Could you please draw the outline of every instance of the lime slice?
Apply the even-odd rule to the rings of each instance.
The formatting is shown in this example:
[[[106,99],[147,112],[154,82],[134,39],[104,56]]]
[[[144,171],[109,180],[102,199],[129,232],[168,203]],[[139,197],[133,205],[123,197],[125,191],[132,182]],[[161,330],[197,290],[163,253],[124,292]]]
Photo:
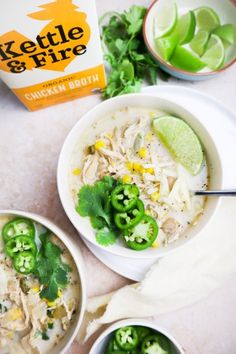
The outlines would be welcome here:
[[[177,37],[173,35],[171,35],[164,37],[155,39],[155,41],[157,52],[164,60],[168,61],[172,55],[178,43],[178,41]]]
[[[194,35],[196,24],[195,16],[193,12],[194,11],[189,11],[189,12],[181,17],[177,23],[176,29],[175,32],[178,35],[179,39],[179,44],[185,44],[191,41]]]
[[[219,69],[222,65],[224,61],[225,53],[224,46],[221,40],[217,35],[213,34],[212,34],[208,43],[207,46],[206,50],[204,54],[201,58],[207,65],[210,69],[215,70]]]
[[[200,56],[203,54],[206,48],[208,42],[209,36],[209,32],[204,30],[200,30],[195,36],[189,44],[191,48],[194,52]]]
[[[206,64],[195,54],[191,52],[187,49],[181,46],[177,46],[170,60],[170,62],[174,67],[191,72],[197,72],[206,67]]]
[[[157,11],[154,20],[154,38],[158,38],[169,34],[174,28],[176,24],[177,20],[177,7],[175,2],[171,1],[159,1],[158,4]]]
[[[211,8],[207,7],[201,7],[194,10],[194,11],[196,18],[197,26],[201,29],[208,31],[212,31],[213,30],[220,25],[220,21],[219,17],[215,11]]]
[[[235,27],[231,24],[227,24],[220,26],[216,28],[213,32],[215,34],[220,37],[224,44],[225,43],[229,45],[232,45],[235,41],[236,35],[235,31]]]
[[[197,175],[201,168],[204,158],[202,149],[201,144],[197,136],[190,126],[181,119],[171,116],[164,116],[153,120],[153,129],[156,134],[161,141],[169,151],[176,160],[180,163],[193,175]]]

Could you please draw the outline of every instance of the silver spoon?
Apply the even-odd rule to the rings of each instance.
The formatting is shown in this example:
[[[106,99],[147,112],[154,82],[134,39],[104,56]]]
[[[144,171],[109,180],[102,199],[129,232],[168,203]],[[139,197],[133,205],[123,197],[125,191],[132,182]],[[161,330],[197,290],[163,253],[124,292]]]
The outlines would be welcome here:
[[[230,191],[230,189],[228,190],[203,190],[193,191],[194,196],[195,195],[202,196],[236,196],[236,190],[232,189]]]

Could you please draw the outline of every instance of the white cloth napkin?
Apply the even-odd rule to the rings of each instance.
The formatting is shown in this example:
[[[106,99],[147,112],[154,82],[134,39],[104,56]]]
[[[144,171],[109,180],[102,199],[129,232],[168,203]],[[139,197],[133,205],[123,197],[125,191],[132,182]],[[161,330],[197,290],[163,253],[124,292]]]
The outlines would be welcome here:
[[[126,286],[111,294],[92,298],[88,301],[87,310],[87,315],[90,319],[88,324],[85,322],[87,328],[85,340],[94,333],[101,325],[125,318],[154,316],[181,308],[194,303],[204,298],[211,292],[222,285],[222,283],[236,272],[236,199],[228,197],[223,199],[215,215],[203,231],[191,242],[185,245],[169,255],[159,260],[150,270],[143,281],[130,286]]]

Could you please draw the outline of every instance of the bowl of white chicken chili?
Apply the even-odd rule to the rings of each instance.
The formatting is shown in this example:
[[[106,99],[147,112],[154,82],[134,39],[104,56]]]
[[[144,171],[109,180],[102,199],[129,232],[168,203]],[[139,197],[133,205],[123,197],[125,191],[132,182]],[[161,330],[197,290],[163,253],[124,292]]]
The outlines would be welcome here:
[[[165,254],[194,238],[206,225],[214,213],[219,202],[216,198],[207,199],[194,195],[193,191],[200,190],[221,188],[223,176],[221,163],[217,147],[211,136],[199,119],[182,107],[171,101],[147,94],[132,94],[111,99],[97,106],[82,117],[67,136],[60,155],[58,167],[58,188],[62,204],[71,222],[86,239],[101,248],[117,255],[138,258],[156,258]]]
[[[83,275],[83,263],[81,255],[67,235],[49,220],[35,214],[18,211],[7,210],[0,212],[0,271],[1,275],[0,298],[0,354],[27,353],[60,354],[65,352],[71,344],[80,327],[84,312],[86,296]]]

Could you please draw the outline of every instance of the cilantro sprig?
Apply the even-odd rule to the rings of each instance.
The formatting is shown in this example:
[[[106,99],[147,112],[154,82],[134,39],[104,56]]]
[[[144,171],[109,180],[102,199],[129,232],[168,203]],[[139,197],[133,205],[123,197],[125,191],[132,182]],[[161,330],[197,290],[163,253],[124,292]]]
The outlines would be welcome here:
[[[117,182],[112,176],[104,176],[101,180],[97,181],[94,185],[84,185],[80,190],[78,194],[78,204],[76,209],[79,214],[84,217],[86,216],[90,217],[91,224],[96,231],[96,239],[98,243],[104,246],[111,245],[115,243],[119,234],[113,220],[113,212],[111,204],[111,192],[116,186],[119,182],[119,179]]]
[[[40,236],[41,243],[41,247],[37,257],[35,274],[38,278],[41,284],[44,285],[43,289],[40,293],[40,297],[48,299],[50,301],[54,301],[58,296],[58,290],[66,287],[69,281],[69,272],[71,272],[71,269],[68,264],[62,262],[61,257],[62,253],[63,253],[62,249],[52,242],[50,240],[50,233],[48,232]]]
[[[101,24],[108,15],[110,17],[108,23],[102,26],[102,41],[106,52],[105,59],[108,63],[110,67],[110,71],[108,78],[107,86],[102,92],[103,98],[108,98],[119,95],[136,92],[140,91],[143,80],[145,79],[151,84],[155,84],[157,79],[158,65],[146,48],[142,34],[142,28],[144,17],[146,12],[146,8],[139,6],[132,6],[129,10],[122,13],[112,12],[106,13],[100,20]]]

